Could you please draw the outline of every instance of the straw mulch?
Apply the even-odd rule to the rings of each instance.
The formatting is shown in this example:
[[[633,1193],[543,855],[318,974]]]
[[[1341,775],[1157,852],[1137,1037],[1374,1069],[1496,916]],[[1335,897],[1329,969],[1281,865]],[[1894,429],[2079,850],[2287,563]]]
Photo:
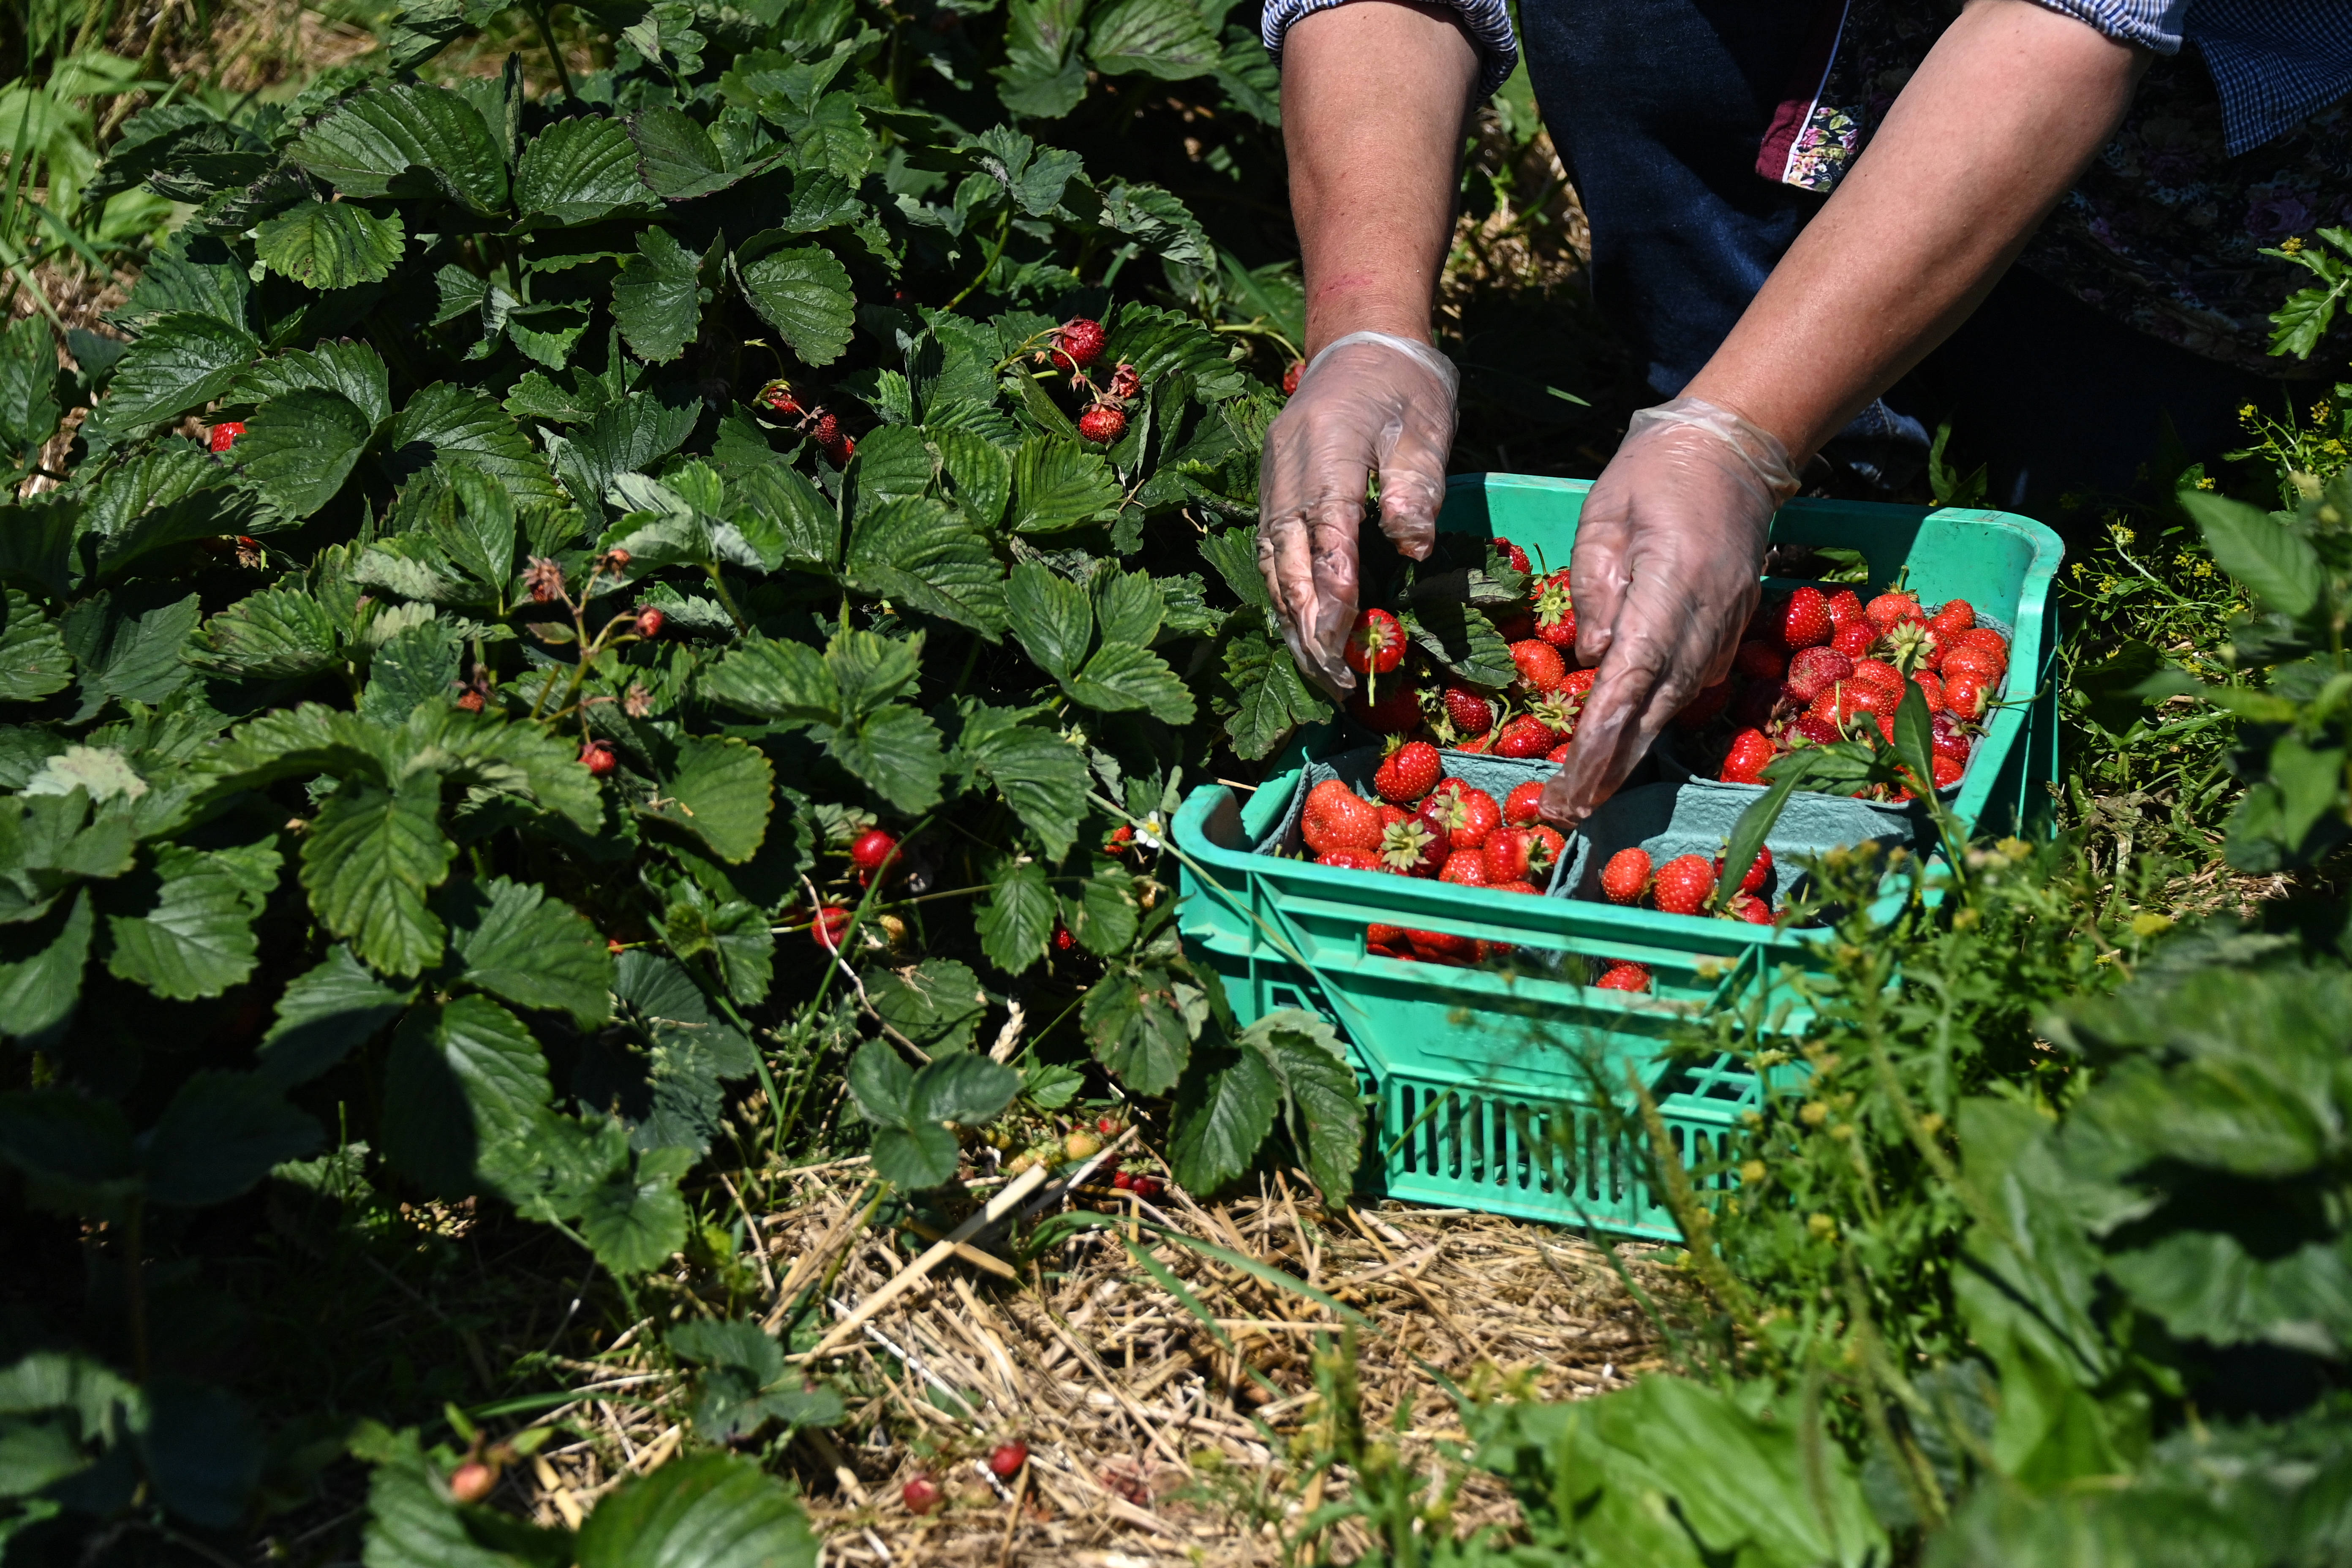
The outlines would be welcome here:
[[[1426,1479],[1445,1474],[1443,1446],[1463,1442],[1454,1401],[1442,1384],[1553,1400],[1591,1395],[1661,1363],[1654,1324],[1625,1286],[1621,1265],[1654,1305],[1681,1296],[1680,1275],[1653,1247],[1620,1247],[1615,1264],[1599,1248],[1551,1228],[1473,1213],[1396,1205],[1325,1212],[1297,1177],[1270,1179],[1255,1197],[1202,1205],[1174,1187],[1147,1203],[1082,1174],[1076,1186],[1047,1187],[1032,1212],[1087,1208],[1140,1224],[1089,1230],[1016,1269],[1000,1234],[987,1250],[953,1254],[857,1328],[822,1363],[851,1396],[849,1419],[832,1433],[803,1434],[788,1450],[833,1564],[1064,1563],[1076,1568],[1276,1563],[1300,1516],[1347,1496],[1346,1467],[1315,1478],[1310,1456],[1327,1431],[1311,1359],[1341,1321],[1328,1307],[1170,1238],[1179,1235],[1256,1261],[1352,1307],[1372,1324],[1359,1331],[1357,1369],[1365,1427]],[[828,1296],[835,1326],[939,1239],[861,1226],[869,1192],[860,1161],[799,1173],[759,1221],[768,1300],[781,1301],[838,1263]],[[677,1451],[683,1401],[572,1406],[567,1426],[601,1415],[590,1438],[543,1453],[524,1481],[542,1521],[576,1521],[594,1498]],[[1457,1531],[1514,1521],[1514,1504],[1497,1480],[1471,1476],[1453,1509]],[[619,1345],[592,1366],[600,1382],[583,1391],[658,1390],[670,1374]],[[1179,1280],[1224,1332],[1221,1342],[1129,1252],[1133,1242]],[[1325,1533],[1307,1554],[1349,1560],[1370,1549],[1371,1536],[1350,1521]],[[991,1478],[984,1460],[998,1442],[1021,1439],[1030,1461],[1008,1486]],[[925,1517],[908,1512],[900,1490],[917,1474],[934,1477],[945,1499]],[[1402,1405],[1411,1411],[1402,1437],[1390,1425]],[[1002,1183],[974,1182],[980,1199]]]

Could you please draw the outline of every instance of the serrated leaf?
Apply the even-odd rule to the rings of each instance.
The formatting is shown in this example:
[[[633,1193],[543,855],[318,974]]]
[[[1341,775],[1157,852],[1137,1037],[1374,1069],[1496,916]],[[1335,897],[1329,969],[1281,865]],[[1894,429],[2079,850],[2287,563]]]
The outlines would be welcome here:
[[[773,801],[773,770],[766,755],[740,740],[688,736],[679,742],[676,762],[653,802],[639,808],[646,814],[685,827],[723,860],[737,864],[750,859],[762,843]]]
[[[453,886],[437,902],[450,931],[450,954],[457,982],[486,990],[520,1007],[563,1011],[583,1028],[601,1024],[610,1016],[613,963],[604,940],[584,917],[534,885],[493,878]]]
[[[372,345],[350,341],[333,341],[319,343],[314,351],[290,351],[256,362],[241,374],[230,396],[235,402],[260,405],[293,391],[307,389],[333,393],[344,397],[362,412],[372,428],[391,416],[388,368]],[[244,437],[232,450],[242,458]]]
[[[611,290],[613,315],[631,350],[646,362],[658,363],[676,359],[698,331],[701,307],[710,294],[698,287],[698,258],[658,226],[639,233],[636,256],[624,263]]]
[[[108,923],[113,948],[107,962],[110,972],[167,999],[185,1001],[217,994],[244,981],[253,970],[259,950],[253,925],[263,901],[247,896],[237,870],[222,858],[178,845],[164,845],[156,853],[156,870],[161,881],[153,904],[136,913],[110,915]]]
[[[909,815],[925,811],[939,803],[945,762],[940,733],[929,716],[902,704],[887,704],[840,727],[821,726],[818,732],[831,755],[898,809]]]
[[[310,201],[259,224],[256,236],[256,257],[268,269],[305,286],[323,291],[378,281],[391,275],[405,250],[405,228],[398,212],[382,218],[353,204]]]
[[[287,150],[290,160],[351,196],[445,196],[480,215],[496,213],[506,207],[509,187],[505,156],[478,111],[460,94],[442,88],[414,82],[374,86],[356,95],[310,125]]]
[[[838,714],[840,693],[821,653],[804,644],[753,637],[738,644],[700,676],[700,689],[712,700],[779,723],[821,723],[833,721]]]
[[[281,1087],[260,1075],[211,1069],[195,1072],[181,1084],[153,1128],[144,1135],[142,1160],[151,1201],[188,1208],[220,1204],[251,1190],[276,1164],[313,1154],[324,1140],[317,1120],[286,1101]]]
[[[601,1503],[579,1535],[578,1568],[815,1568],[819,1544],[798,1501],[752,1459],[716,1453],[677,1459],[646,1476],[634,1479]]]
[[[390,987],[366,969],[346,945],[337,944],[320,964],[291,981],[277,1005],[275,1021],[258,1048],[259,1072],[272,1081],[287,1088],[316,1078],[381,1031],[404,1010],[413,993]]]
[[[926,426],[926,434],[939,450],[958,506],[983,528],[992,528],[1001,522],[1010,499],[1013,475],[1010,454],[999,444],[972,430]]]
[[[656,393],[635,392],[601,411],[558,446],[554,437],[549,442],[565,486],[583,507],[598,508],[618,477],[643,469],[685,443],[703,412],[698,399],[666,389]]]
[[[1258,563],[1256,531],[1254,525],[1225,529],[1207,535],[1199,542],[1200,552],[1243,605],[1270,611],[1273,602]]]
[[[869,969],[865,977],[866,996],[883,1020],[927,1052],[968,1051],[988,1004],[971,968],[952,959],[932,959],[904,972],[887,968]],[[935,1111],[934,1118],[976,1122],[993,1116],[994,1110],[968,1117],[945,1108]]]
[[[1194,700],[1165,659],[1150,650],[1124,643],[1106,643],[1087,662],[1082,671],[1064,684],[1074,700],[1105,712],[1142,709],[1171,726],[1189,724],[1196,715]]]
[[[630,1170],[615,1173],[583,1195],[576,1218],[583,1237],[606,1270],[624,1276],[646,1273],[664,1264],[686,1243],[688,1215],[677,1184],[696,1157],[692,1151],[676,1148],[641,1150]]]
[[[451,702],[457,689],[461,642],[450,624],[436,618],[402,628],[375,650],[369,665],[368,679],[358,710],[372,721],[392,726],[403,725],[416,707],[428,702]]]
[[[740,174],[729,169],[716,143],[703,126],[672,104],[655,103],[630,118],[626,128],[638,151],[637,170],[645,184],[658,195],[673,203],[711,194],[734,184]]]
[[[63,913],[36,924],[8,926],[0,935],[0,1034],[20,1038],[37,1035],[69,1016],[78,1001],[95,923],[87,891],[76,890]]]
[[[1169,977],[1161,970],[1115,970],[1088,989],[1080,1014],[1094,1055],[1131,1093],[1160,1095],[1175,1086],[1192,1057],[1191,1029],[1171,996]]]
[[[1055,679],[1067,681],[1081,666],[1093,639],[1094,617],[1091,601],[1083,589],[1039,562],[1026,561],[1014,565],[1005,585],[1009,626],[1031,658]]]
[[[1165,615],[1165,600],[1160,587],[1147,572],[1124,573],[1106,570],[1096,576],[1096,617],[1105,643],[1124,642],[1149,648],[1158,636]]]
[[[395,1035],[385,1071],[382,1133],[385,1157],[394,1167],[436,1194],[454,1197],[478,1191],[484,1185],[483,1155],[499,1143],[529,1137],[551,1092],[545,1060],[524,1024],[494,1001],[476,994],[417,1007],[409,1014]]]
[[[1291,1139],[1327,1204],[1337,1206],[1349,1196],[1362,1153],[1363,1114],[1356,1076],[1333,1029],[1319,1017],[1294,1007],[1268,1013],[1242,1036],[1241,1046],[1260,1055],[1282,1089],[1284,1114]]]
[[[877,500],[923,495],[930,487],[936,475],[937,459],[920,430],[908,426],[885,426],[872,432],[859,446],[855,460],[860,494]]]
[[[1116,475],[1103,458],[1073,442],[1038,435],[1026,440],[1014,456],[1012,527],[1023,534],[1057,531],[1102,519],[1118,506],[1122,493]]]
[[[440,959],[445,929],[426,906],[429,890],[441,883],[457,851],[439,826],[440,776],[422,769],[401,780],[396,793],[373,784],[348,783],[324,803],[302,841],[302,879],[314,910],[330,931],[350,940],[360,955],[380,972],[395,976],[410,976]]]
[[[362,454],[373,430],[366,413],[336,393],[307,389],[287,393],[256,411],[232,449],[233,458],[259,488],[270,509],[285,519],[298,521],[310,517],[338,493]]]
[[[327,607],[313,595],[271,588],[240,601],[204,624],[200,647],[192,647],[185,657],[198,668],[232,678],[297,679],[329,668],[340,658],[337,635]]]
[[[545,219],[561,227],[595,222],[618,212],[649,204],[651,193],[637,174],[638,150],[621,122],[608,116],[592,114],[556,121],[532,140],[522,154],[514,177],[515,205],[526,219]]]
[[[2291,529],[2258,509],[2223,497],[2192,489],[2180,492],[2179,502],[2200,526],[2217,563],[2271,608],[2293,619],[2304,616],[2318,602],[2324,580],[2322,566],[2310,543]]]
[[[1032,862],[1011,868],[977,909],[975,923],[983,953],[993,965],[1009,974],[1020,975],[1043,956],[1058,911],[1058,903],[1048,884],[1044,866]]]
[[[1199,8],[1184,0],[1120,0],[1094,17],[1088,29],[1087,54],[1097,69],[1107,75],[1142,74],[1171,81],[1207,74],[1216,68],[1220,55],[1218,45]]]
[[[803,363],[820,367],[837,359],[847,346],[855,322],[855,303],[849,275],[830,250],[809,247],[772,250],[740,267],[738,274],[746,299]]]
[[[430,464],[447,470],[470,467],[503,487],[519,508],[554,504],[562,499],[545,462],[530,439],[499,403],[481,392],[446,383],[436,383],[419,391],[391,422],[384,442],[385,459],[397,476],[404,477]]]
[[[187,684],[192,673],[180,656],[202,610],[199,596],[192,593],[186,598],[132,616],[121,615],[105,595],[76,604],[66,615],[61,632],[81,668],[84,700],[79,717],[89,718],[108,697],[157,704]]]
[[[1213,1193],[1239,1177],[1248,1168],[1272,1128],[1282,1100],[1282,1087],[1260,1051],[1229,1045],[1200,1055],[1178,1089],[1169,1150],[1171,1169],[1179,1183],[1192,1192]]]
[[[529,722],[509,722],[489,714],[469,713],[453,704],[424,704],[410,714],[405,730],[406,766],[438,768],[451,782],[514,797],[566,818],[582,832],[593,832],[604,825],[604,803],[594,779],[577,762],[576,747]]]
[[[729,994],[739,1004],[749,1007],[765,1000],[773,980],[774,935],[765,916],[752,904],[737,899],[712,905],[696,888],[692,897],[671,902],[665,915],[665,934],[671,952],[682,957],[706,952],[711,954]]]
[[[260,353],[261,345],[248,331],[210,317],[182,312],[163,315],[150,323],[118,363],[102,406],[119,428],[175,418],[225,395],[236,382],[240,372]]]
[[[1067,854],[1085,810],[1088,782],[1084,755],[1049,727],[1020,721],[1013,711],[975,704],[968,710],[959,743],[970,766],[995,787],[1053,861]]]
[[[869,511],[855,524],[844,565],[844,575],[856,589],[977,630],[992,642],[1005,626],[1004,570],[984,539],[961,525],[940,501],[928,498],[908,498],[887,502]]]
[[[0,624],[0,701],[33,701],[65,689],[73,680],[73,662],[56,623],[44,615],[27,595],[11,587],[5,595],[5,624]]]
[[[1073,47],[1086,0],[1012,0],[1005,38],[1006,61],[995,73],[1000,80],[999,96],[1007,110],[1015,115],[1057,119],[1068,113],[1085,96],[1087,74],[1084,61],[1074,55]]]
[[[33,462],[58,426],[59,412],[57,392],[60,377],[55,342],[47,321],[30,315],[9,327],[0,337],[0,459],[20,466]]]
[[[1399,614],[1407,635],[1438,662],[1469,684],[1492,687],[1507,686],[1517,677],[1507,642],[1504,641],[1485,614],[1463,604],[1442,601],[1423,602]]]

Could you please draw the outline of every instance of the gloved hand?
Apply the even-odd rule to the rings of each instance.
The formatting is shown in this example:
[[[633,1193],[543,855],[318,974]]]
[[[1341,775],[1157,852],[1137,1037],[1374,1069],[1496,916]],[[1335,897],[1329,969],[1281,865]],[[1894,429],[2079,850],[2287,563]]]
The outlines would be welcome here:
[[[1735,650],[1760,597],[1759,577],[1771,515],[1799,487],[1785,450],[1776,438],[1729,410],[1685,396],[1634,414],[1620,448],[1587,497],[1571,556],[1571,588],[1579,631],[1576,652],[1583,665],[1599,668],[1562,767],[1545,785],[1542,816],[1565,826],[1580,823],[1622,783],[1664,726],[1700,689],[1727,678]]]
[[[1324,348],[1302,372],[1296,393],[1267,432],[1261,462],[1258,558],[1287,641],[1300,669],[1335,697],[1346,697],[1357,682],[1341,654],[1359,606],[1358,537],[1370,474],[1379,474],[1381,527],[1404,556],[1423,560],[1432,548],[1454,427],[1457,373],[1448,360],[1426,344],[1384,333],[1362,331],[1341,337]]]

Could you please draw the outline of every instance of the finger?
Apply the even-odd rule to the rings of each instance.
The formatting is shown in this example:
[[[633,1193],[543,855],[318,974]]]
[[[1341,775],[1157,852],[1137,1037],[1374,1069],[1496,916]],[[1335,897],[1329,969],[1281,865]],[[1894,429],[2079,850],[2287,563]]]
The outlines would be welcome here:
[[[1580,514],[1570,556],[1570,592],[1579,631],[1575,650],[1580,665],[1596,668],[1605,662],[1631,578],[1630,559],[1633,535],[1631,498],[1605,474],[1590,493]]]
[[[1328,684],[1339,691],[1352,690],[1356,679],[1342,658],[1346,641],[1356,616],[1359,603],[1358,543],[1365,508],[1360,499],[1329,496],[1310,508],[1307,519],[1318,609],[1308,640],[1316,659],[1329,678]]]
[[[1648,741],[1642,737],[1642,720],[1654,703],[1661,673],[1653,662],[1634,658],[1628,645],[1621,645],[1616,654],[1602,663],[1594,687],[1580,713],[1573,741],[1559,772],[1548,781],[1538,808],[1542,816],[1566,828],[1580,823],[1612,795],[1638,762]]]
[[[1451,402],[1440,402],[1433,408],[1408,406],[1392,437],[1382,441],[1379,466],[1381,527],[1401,553],[1414,560],[1426,559],[1433,545],[1437,520],[1445,500],[1445,472],[1454,428]]]

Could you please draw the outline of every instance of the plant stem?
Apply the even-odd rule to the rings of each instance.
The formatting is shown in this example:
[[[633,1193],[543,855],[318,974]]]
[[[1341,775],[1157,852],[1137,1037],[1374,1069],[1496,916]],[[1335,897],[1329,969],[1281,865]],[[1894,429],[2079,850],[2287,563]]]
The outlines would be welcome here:
[[[577,97],[567,66],[552,32],[546,5],[542,0],[526,0],[525,7],[532,21],[558,77],[561,90],[568,100]]]
[[[946,305],[945,310],[952,311],[986,280],[1002,257],[1009,237],[1013,205],[1008,195],[992,248],[977,275]]]

